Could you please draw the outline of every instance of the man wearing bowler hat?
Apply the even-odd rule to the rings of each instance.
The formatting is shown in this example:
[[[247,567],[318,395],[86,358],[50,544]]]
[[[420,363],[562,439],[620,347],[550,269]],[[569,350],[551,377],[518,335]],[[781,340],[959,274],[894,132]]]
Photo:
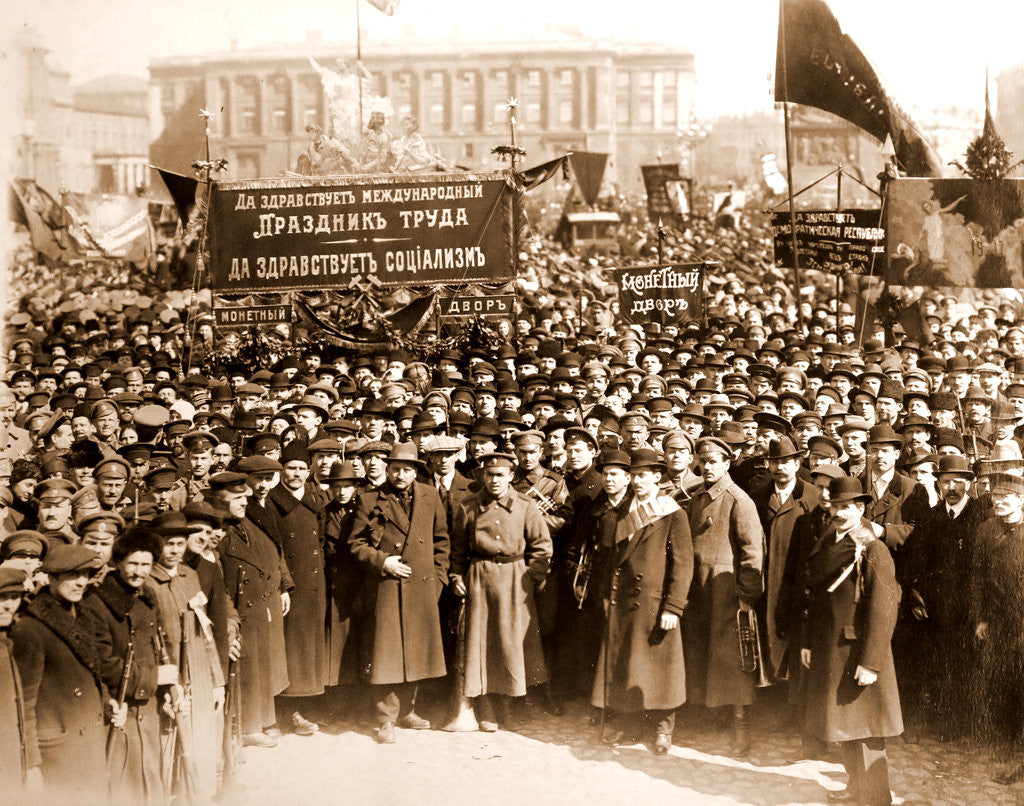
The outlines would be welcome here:
[[[801,661],[807,672],[805,732],[823,742],[840,742],[843,764],[849,776],[847,789],[829,793],[829,801],[884,806],[891,804],[885,738],[899,735],[903,729],[891,641],[897,617],[900,595],[891,554],[864,515],[871,498],[854,477],[839,477],[829,482],[830,521],[808,559],[808,629],[801,646]]]
[[[818,504],[817,487],[799,477],[803,453],[788,436],[769,442],[767,456],[769,475],[753,487],[751,495],[758,512],[767,542],[767,554],[765,560],[766,596],[764,603],[767,630],[766,634],[771,675],[782,667],[787,648],[786,643],[775,631],[775,612],[790,542],[796,522],[799,518],[808,516]]]
[[[438,601],[447,578],[450,548],[446,512],[435,487],[415,481],[423,466],[413,443],[396,443],[387,457],[387,480],[380,488],[360,494],[349,544],[353,556],[365,573],[368,616],[367,654],[361,671],[375,690],[378,723],[377,740],[381,743],[395,742],[395,728],[428,729],[431,723],[414,712],[419,680],[443,677],[446,671],[438,607]]]
[[[929,665],[922,673],[923,693],[930,704],[925,715],[943,737],[955,736],[968,716],[963,708],[962,687],[969,669],[973,635],[969,624],[970,608],[969,596],[977,531],[983,520],[981,505],[970,495],[974,476],[964,456],[951,455],[939,457],[936,473],[939,500],[922,518],[904,544],[905,561],[898,579],[904,590],[904,599],[920,629],[919,656]]]

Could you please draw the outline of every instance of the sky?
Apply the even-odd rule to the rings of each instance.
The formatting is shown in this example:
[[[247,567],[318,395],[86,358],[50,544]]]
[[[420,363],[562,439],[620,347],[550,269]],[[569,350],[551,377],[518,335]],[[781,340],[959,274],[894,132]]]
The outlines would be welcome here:
[[[696,115],[702,118],[772,109],[770,77],[774,69],[778,7],[776,0],[631,0],[627,3],[575,0],[515,0],[514,4],[467,0],[401,0],[394,17],[387,17],[364,1],[360,11],[364,44],[385,43],[412,34],[450,42],[544,38],[546,29],[577,25],[588,38],[675,44],[694,53],[698,86]],[[176,0],[157,3],[145,0],[0,0],[4,19],[14,23],[7,31],[35,30],[55,65],[71,71],[73,84],[115,73],[145,76],[150,59],[228,50],[234,41],[239,49],[286,42],[300,47],[309,30],[320,30],[325,42],[355,45],[355,0]],[[1014,0],[828,0],[840,24],[872,62],[890,93],[909,111],[952,106],[983,110],[985,68],[990,68],[995,104],[995,77],[1001,69],[1024,62],[1024,3]]]

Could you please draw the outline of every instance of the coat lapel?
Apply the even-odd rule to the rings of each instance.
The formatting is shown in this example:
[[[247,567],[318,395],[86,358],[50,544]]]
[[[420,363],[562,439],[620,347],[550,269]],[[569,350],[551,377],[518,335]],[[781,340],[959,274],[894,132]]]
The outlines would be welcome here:
[[[408,534],[410,527],[410,521],[403,508],[396,497],[390,492],[382,492],[378,500],[380,508],[386,519],[393,523],[399,531],[404,534]],[[415,492],[413,498],[415,508]]]

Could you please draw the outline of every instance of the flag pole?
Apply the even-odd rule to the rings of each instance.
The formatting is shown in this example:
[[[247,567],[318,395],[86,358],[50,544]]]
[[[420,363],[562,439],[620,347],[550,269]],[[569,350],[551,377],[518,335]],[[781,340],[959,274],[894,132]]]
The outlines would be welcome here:
[[[840,303],[842,291],[842,285],[844,266],[841,264],[836,274],[835,305],[835,332],[837,345],[840,343]],[[837,181],[836,210],[837,214],[841,212],[842,208],[842,189],[843,167],[841,162],[837,167]]]
[[[784,17],[784,10],[785,0],[780,0],[779,11],[779,35],[781,60],[783,95],[788,100],[783,100],[785,133],[788,192],[788,200],[790,216],[791,240],[793,255],[793,272],[796,296],[797,319],[801,331],[803,331],[804,323],[800,294],[800,290],[802,286],[800,274],[798,244],[795,226],[795,204],[793,191],[791,125],[788,98],[788,80],[786,62],[786,47]]]
[[[361,30],[360,7],[361,0],[355,0],[355,10],[357,41],[357,68],[356,73],[359,92],[359,125],[361,134],[364,125],[363,118],[363,80],[362,75],[363,69],[361,47]]]

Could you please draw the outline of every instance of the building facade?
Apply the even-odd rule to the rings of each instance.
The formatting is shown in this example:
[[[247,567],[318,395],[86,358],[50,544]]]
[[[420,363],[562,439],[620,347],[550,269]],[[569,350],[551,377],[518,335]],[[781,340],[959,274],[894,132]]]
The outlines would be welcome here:
[[[363,64],[372,76],[371,93],[388,97],[395,113],[387,125],[397,137],[402,119],[409,114],[419,120],[423,136],[438,154],[459,166],[476,170],[500,168],[490,149],[509,142],[508,99],[515,98],[518,105],[518,141],[527,152],[524,165],[532,165],[576,149],[610,153],[606,181],[631,187],[640,186],[639,166],[678,149],[678,132],[693,115],[695,80],[693,55],[662,45],[625,45],[571,38],[563,41],[448,45],[441,43],[363,47]],[[294,169],[309,145],[307,125],[328,126],[324,86],[308,59],[311,55],[323,67],[339,69],[338,60],[351,57],[351,49],[309,42],[284,49],[241,50],[192,58],[177,58],[152,62],[150,110],[155,140],[189,103],[212,110],[210,154],[228,159],[228,179],[245,179],[275,176]],[[182,171],[187,165],[164,165]]]
[[[1008,149],[1015,155],[1015,159],[1024,158],[1024,61],[999,73],[996,78],[997,93],[996,122],[997,131],[1003,139]],[[1024,176],[1024,171],[1019,169],[1011,175],[1017,177]]]
[[[14,36],[5,57],[5,78],[11,102],[10,130],[13,135],[11,162],[12,176],[17,179],[31,179],[54,196],[63,188],[71,192],[132,194],[138,186],[147,184],[149,129],[147,105],[147,84],[144,79],[120,76],[102,78],[77,87],[71,87],[70,75],[52,63],[47,50],[33,31],[25,30]]]

